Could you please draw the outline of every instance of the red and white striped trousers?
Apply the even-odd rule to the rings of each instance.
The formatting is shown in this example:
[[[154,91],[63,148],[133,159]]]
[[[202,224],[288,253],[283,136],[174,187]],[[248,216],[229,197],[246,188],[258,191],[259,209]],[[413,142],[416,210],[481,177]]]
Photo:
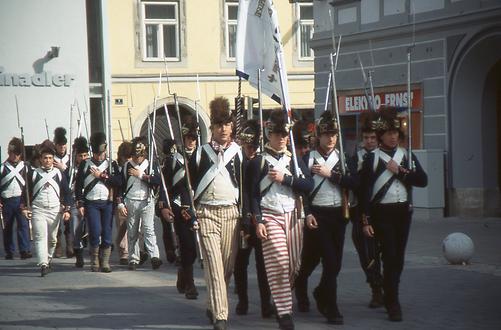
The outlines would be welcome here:
[[[299,269],[300,257],[302,245],[302,223],[293,216],[294,211],[283,214],[272,213],[268,210],[264,209],[262,215],[268,235],[268,239],[262,242],[265,267],[272,297],[276,307],[278,316],[292,313],[292,284]]]

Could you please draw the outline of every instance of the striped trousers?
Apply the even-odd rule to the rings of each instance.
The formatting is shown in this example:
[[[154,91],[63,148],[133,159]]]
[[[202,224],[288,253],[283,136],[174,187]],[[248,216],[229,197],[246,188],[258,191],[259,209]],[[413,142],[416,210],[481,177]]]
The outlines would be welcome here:
[[[207,285],[208,295],[208,308],[212,313],[215,320],[228,320],[228,303],[227,288],[232,274],[238,246],[238,241],[237,239],[239,214],[237,205],[222,206],[201,205],[197,211],[198,218],[200,226],[200,234],[204,265],[204,272]]]
[[[302,243],[302,223],[293,216],[294,211],[282,214],[272,213],[264,209],[262,215],[269,238],[262,242],[265,267],[272,297],[276,307],[277,313],[279,316],[292,313],[292,285],[299,269]]]

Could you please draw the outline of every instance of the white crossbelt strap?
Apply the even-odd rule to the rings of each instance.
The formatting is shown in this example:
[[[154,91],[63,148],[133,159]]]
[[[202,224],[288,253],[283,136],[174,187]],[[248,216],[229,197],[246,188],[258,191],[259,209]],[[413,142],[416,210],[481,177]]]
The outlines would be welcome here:
[[[60,181],[61,177],[61,172],[58,170],[54,170],[53,168],[50,172],[46,172],[42,169],[38,168],[34,170],[33,176],[33,180],[35,180],[37,175],[37,174],[42,177],[41,178],[34,186],[33,191],[33,196],[36,196],[40,191],[47,183],[52,186],[58,196],[59,196],[59,184],[54,180],[55,176],[59,178]]]
[[[134,169],[138,170],[142,173],[144,173],[148,167],[149,166],[149,162],[146,158],[140,165],[135,164],[134,162],[130,161],[129,162],[132,166]],[[127,192],[130,190],[133,185],[135,181],[140,180],[140,179],[134,176],[129,176],[127,184]],[[124,176],[127,177],[128,173],[124,173]]]
[[[2,179],[0,183],[0,187],[4,185],[10,181],[15,177],[21,184],[21,188],[25,185],[25,181],[23,177],[22,177],[20,173],[24,166],[24,162],[20,161],[16,166],[17,167],[13,167],[10,163],[6,162],[4,164],[9,170],[10,172],[3,178]]]
[[[357,172],[360,172],[362,168],[364,157],[367,153],[368,152],[364,149],[362,149],[357,152],[358,159],[357,160]]]
[[[279,159],[278,160],[269,154],[264,152],[263,156],[266,162],[267,162],[275,169],[288,175],[292,175],[291,171],[285,166],[289,165],[291,159],[289,155],[284,155]],[[273,182],[267,175],[261,180],[260,185],[260,191],[262,192],[269,188],[273,183]]]
[[[69,160],[69,156],[70,155],[66,154],[61,158],[57,156],[54,156],[55,160],[60,163],[66,164]]]
[[[98,166],[97,167],[93,164],[91,160],[87,160],[86,162],[86,166],[84,170],[84,173],[86,173],[89,167],[95,167],[97,168],[98,171],[102,172],[106,170],[108,166],[108,160],[104,160],[102,164]],[[93,173],[90,173],[85,177],[84,182],[84,187],[86,187],[95,179],[94,175],[91,174]]]
[[[185,175],[184,158],[178,153],[177,152],[174,156],[172,167],[173,171],[178,161],[182,165],[178,171],[174,174],[172,181],[172,186],[175,186]]]
[[[232,142],[229,148],[224,152],[222,161],[218,161],[218,156],[210,146],[211,145],[207,144],[202,146],[203,150],[207,153],[213,164],[201,179],[195,192],[194,199],[197,199],[200,195],[209,185],[220,172],[231,184],[231,178],[226,166],[231,160],[234,156],[238,154],[241,159],[241,150],[237,143]]]
[[[329,171],[331,171],[338,162],[339,160],[339,155],[337,150],[335,150],[331,153],[327,159],[327,160],[324,159],[322,155],[315,150],[310,155],[310,159],[309,164],[311,163],[312,164],[309,168],[311,171],[311,166],[313,166],[313,163],[311,160],[312,158],[317,164],[326,166]],[[313,176],[314,182],[314,187],[312,191],[316,191],[319,186],[324,182],[326,178],[319,175],[315,175]]]
[[[397,149],[392,159],[391,157],[386,153],[382,152],[378,149],[374,151],[374,171],[376,170],[380,158],[384,163],[388,163],[389,161],[393,159],[397,164],[401,163],[405,154],[404,150],[401,148],[397,148]],[[390,171],[387,168],[377,179],[374,185],[372,193],[371,200],[373,200],[375,196],[394,174]]]

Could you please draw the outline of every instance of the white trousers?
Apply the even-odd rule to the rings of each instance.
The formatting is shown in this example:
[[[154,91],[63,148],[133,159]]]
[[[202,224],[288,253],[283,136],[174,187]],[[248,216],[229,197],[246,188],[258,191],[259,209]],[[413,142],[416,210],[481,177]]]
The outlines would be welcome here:
[[[149,203],[147,200],[142,201],[127,199],[126,197],[125,204],[128,212],[127,219],[127,232],[128,246],[129,262],[139,263],[140,259],[139,245],[135,243],[138,241],[140,229],[144,236],[144,242],[146,251],[152,259],[154,257],[159,258],[159,253],[154,226],[154,201],[152,198]]]
[[[34,245],[37,258],[37,266],[48,265],[53,256],[57,241],[57,233],[59,225],[59,218],[58,216],[60,209],[59,205],[51,208],[33,206],[32,211],[32,225],[34,236]]]

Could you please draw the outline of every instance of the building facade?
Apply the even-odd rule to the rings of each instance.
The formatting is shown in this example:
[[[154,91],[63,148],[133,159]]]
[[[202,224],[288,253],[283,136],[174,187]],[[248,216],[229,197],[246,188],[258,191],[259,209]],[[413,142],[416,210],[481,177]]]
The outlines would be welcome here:
[[[203,141],[209,136],[209,102],[217,96],[229,98],[232,108],[238,92],[238,79],[235,73],[235,46],[238,10],[238,1],[222,0],[193,1],[179,0],[146,1],[140,0],[109,0],[109,25],[112,92],[113,134],[115,144],[134,135],[147,133],[148,120],[156,109],[155,136],[158,142],[170,135],[163,105],[167,107],[175,136],[179,136],[173,94],[177,94],[182,120],[193,120],[198,116]],[[313,52],[309,45],[313,30],[313,2],[291,3],[284,1],[275,2],[281,26],[292,107],[300,113],[308,113],[313,117]],[[257,98],[257,91],[245,81],[241,81],[241,95]],[[274,101],[263,95],[263,107],[266,111],[280,106]]]
[[[323,110],[332,49],[332,32],[337,38],[342,35],[341,47],[336,74],[338,98],[348,139],[355,141],[357,134],[357,118],[361,111],[367,111],[367,102],[364,96],[364,83],[359,62],[372,74],[376,105],[386,104],[407,107],[407,53],[411,49],[412,146],[424,159],[431,177],[429,191],[418,199],[422,207],[452,215],[500,215],[501,155],[501,2],[476,0],[314,0],[314,35],[312,43],[315,56],[315,108],[317,113]]]

